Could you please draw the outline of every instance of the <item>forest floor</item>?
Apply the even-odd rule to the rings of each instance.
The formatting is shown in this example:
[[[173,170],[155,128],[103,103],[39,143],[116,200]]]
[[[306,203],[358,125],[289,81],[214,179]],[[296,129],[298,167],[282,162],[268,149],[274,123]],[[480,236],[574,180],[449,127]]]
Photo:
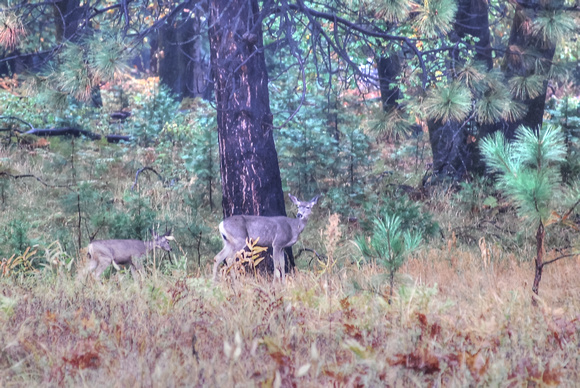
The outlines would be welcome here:
[[[531,264],[509,261],[485,263],[479,256],[454,247],[447,249],[424,249],[407,262],[397,276],[397,288],[390,303],[382,272],[371,266],[350,265],[323,273],[299,269],[284,285],[258,278],[225,279],[214,285],[209,279],[209,265],[203,275],[174,271],[171,275],[151,268],[138,282],[127,274],[117,273],[102,281],[84,280],[65,271],[45,271],[31,277],[20,276],[0,279],[0,386],[271,386],[276,387],[367,386],[575,386],[580,379],[578,343],[580,332],[580,287],[577,282],[578,260],[563,260],[545,269],[537,306],[533,306],[530,288],[533,272]]]

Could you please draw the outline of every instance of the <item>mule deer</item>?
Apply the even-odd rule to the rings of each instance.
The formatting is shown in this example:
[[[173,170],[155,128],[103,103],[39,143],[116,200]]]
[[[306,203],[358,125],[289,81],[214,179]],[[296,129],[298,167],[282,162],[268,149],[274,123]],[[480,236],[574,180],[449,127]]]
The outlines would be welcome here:
[[[158,248],[168,251],[172,251],[168,241],[175,239],[170,235],[172,231],[168,231],[164,235],[160,236],[153,232],[153,238],[151,241],[131,240],[99,240],[91,242],[88,247],[88,255],[90,259],[88,267],[88,273],[93,272],[96,279],[98,279],[106,268],[111,264],[118,269],[118,265],[129,265],[131,270],[132,275],[136,280],[136,270],[142,270],[142,264],[133,260],[146,256],[151,251]]]
[[[299,201],[294,195],[289,194],[290,199],[298,208],[297,218],[290,218],[283,216],[275,216],[271,217],[246,215],[235,215],[225,219],[219,224],[219,229],[223,239],[224,247],[215,257],[215,261],[213,269],[213,280],[217,279],[218,266],[228,258],[228,265],[232,262],[236,253],[245,247],[246,239],[250,238],[255,241],[259,238],[258,246],[272,246],[273,252],[274,272],[276,276],[280,275],[282,282],[285,282],[285,266],[283,249],[294,245],[306,225],[313,206],[317,203],[318,195],[308,202]]]

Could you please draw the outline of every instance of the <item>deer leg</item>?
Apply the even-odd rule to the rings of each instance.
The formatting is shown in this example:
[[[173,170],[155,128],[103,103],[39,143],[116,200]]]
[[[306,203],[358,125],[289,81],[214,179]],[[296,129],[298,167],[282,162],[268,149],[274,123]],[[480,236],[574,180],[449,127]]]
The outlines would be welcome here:
[[[138,279],[138,273],[139,273],[143,270],[143,266],[140,258],[135,261],[131,260],[129,264],[130,264],[130,268],[132,277],[135,281],[136,280]]]
[[[98,265],[98,261],[94,259],[91,258],[87,266],[85,274],[83,276],[86,280],[86,276],[87,276],[92,273],[96,269]]]
[[[94,271],[94,278],[98,280],[103,272],[107,269],[112,262],[112,258],[104,257],[99,257],[98,263],[95,270]]]
[[[215,257],[214,260],[215,262],[213,268],[213,281],[217,280],[217,275],[218,269],[221,263],[231,254],[231,250],[227,244]]]
[[[274,272],[275,278],[274,280],[279,277],[281,278],[282,283],[285,283],[285,271],[284,254],[282,250],[282,248],[273,247],[273,254]]]
[[[138,271],[136,267],[132,262],[130,265],[130,269],[132,277],[134,281],[138,279],[137,277],[138,273]]]
[[[245,247],[245,238],[236,238],[229,235],[227,240],[223,232],[222,233],[224,248],[214,258],[215,261],[213,269],[213,281],[217,280],[217,273],[220,265],[224,260],[229,259],[226,264],[231,265],[236,253],[241,250]]]

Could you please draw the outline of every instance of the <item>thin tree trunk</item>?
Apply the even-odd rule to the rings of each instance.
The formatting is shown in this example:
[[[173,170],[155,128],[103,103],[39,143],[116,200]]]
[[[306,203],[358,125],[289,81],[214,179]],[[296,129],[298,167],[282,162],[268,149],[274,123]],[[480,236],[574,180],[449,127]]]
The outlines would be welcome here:
[[[541,280],[543,268],[543,263],[544,251],[545,253],[544,247],[545,231],[543,223],[540,221],[537,231],[536,235],[537,253],[535,261],[535,276],[533,284],[532,290],[537,296],[538,294],[539,284]],[[534,297],[531,304],[537,305],[536,299]]]
[[[395,271],[391,270],[389,275],[390,277],[390,293],[388,301],[389,306],[392,302],[393,293],[394,283],[394,275]]]

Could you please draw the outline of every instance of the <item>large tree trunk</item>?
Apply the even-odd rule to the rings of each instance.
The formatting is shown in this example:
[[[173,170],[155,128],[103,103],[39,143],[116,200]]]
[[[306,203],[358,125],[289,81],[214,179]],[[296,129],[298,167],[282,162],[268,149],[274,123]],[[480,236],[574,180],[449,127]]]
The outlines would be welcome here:
[[[475,123],[472,121],[467,123],[432,121],[428,121],[429,134],[433,157],[433,178],[437,181],[447,178],[458,180],[462,179],[476,168],[479,157],[476,145],[469,136],[473,131]],[[476,53],[475,58],[485,64],[490,71],[492,67],[492,62],[488,13],[488,5],[486,0],[460,0],[458,4],[458,10],[454,27],[454,31],[451,35],[452,40],[458,40],[470,35],[479,39],[475,47]],[[451,51],[450,55],[455,62],[461,61],[457,51]]]
[[[222,202],[224,217],[239,214],[271,216],[286,215],[278,160],[273,137],[273,117],[269,107],[268,75],[264,56],[261,21],[261,16],[257,0],[210,0],[209,34],[211,57],[211,71],[213,78],[217,112],[220,164],[223,198]],[[290,266],[295,265],[291,257]]]
[[[517,75],[524,76],[536,73],[537,69],[544,68],[542,75],[547,76],[555,51],[555,42],[543,42],[533,35],[530,26],[540,10],[544,10],[548,7],[536,0],[530,1],[519,1],[516,6],[516,10],[513,21],[507,49],[504,58],[503,69],[507,79]],[[526,109],[526,113],[521,119],[511,122],[503,120],[497,123],[479,127],[479,139],[500,130],[509,141],[514,139],[516,129],[521,125],[537,129],[542,127],[548,81],[547,78],[544,82],[542,91],[537,97],[521,100]],[[476,171],[483,173],[485,166],[479,153],[474,156],[474,166]],[[543,66],[536,66],[536,61],[540,61]],[[556,6],[555,1],[547,6]]]
[[[540,74],[547,77],[555,51],[556,42],[545,42],[533,35],[530,25],[539,12],[551,7],[550,1],[544,6],[542,1],[521,1],[517,3],[516,9],[510,34],[509,46],[504,59],[505,73],[508,78],[517,75],[525,76],[533,74]],[[526,114],[519,120],[507,124],[503,131],[507,139],[513,140],[516,129],[521,125],[538,129],[542,126],[548,80],[545,78],[542,91],[536,98],[529,98],[522,101],[527,109]],[[536,66],[536,61],[542,62],[543,67]]]

